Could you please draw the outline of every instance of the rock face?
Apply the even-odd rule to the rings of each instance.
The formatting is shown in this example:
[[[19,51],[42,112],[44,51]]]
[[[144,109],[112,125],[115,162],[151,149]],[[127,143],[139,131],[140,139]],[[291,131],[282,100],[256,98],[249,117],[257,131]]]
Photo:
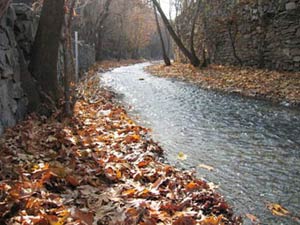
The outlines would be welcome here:
[[[35,18],[29,7],[21,4],[17,4],[13,6],[10,6],[5,15],[2,19],[0,25],[0,134],[2,133],[5,127],[13,126],[24,117],[27,111],[28,101],[27,94],[23,87],[24,79],[22,75],[26,70],[26,68],[29,57],[31,45],[34,39],[36,28]],[[30,80],[30,77],[26,78]]]
[[[239,1],[235,4],[228,0],[218,2],[214,1],[207,1],[209,5],[199,18],[198,27],[196,37],[197,46],[200,56],[204,45],[208,56],[212,63],[225,64],[229,64],[238,65],[238,60],[234,56],[232,44],[236,47],[236,54],[242,61],[244,66],[252,66],[265,68],[269,69],[291,71],[300,71],[300,0],[281,0]],[[182,29],[181,33],[185,41],[189,40],[188,34],[189,30],[188,22],[178,17],[177,22]]]

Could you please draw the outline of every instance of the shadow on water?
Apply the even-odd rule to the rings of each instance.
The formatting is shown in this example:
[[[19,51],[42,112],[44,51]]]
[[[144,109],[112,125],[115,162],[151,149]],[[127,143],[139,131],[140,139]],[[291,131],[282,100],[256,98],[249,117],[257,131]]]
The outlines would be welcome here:
[[[140,118],[139,122],[153,129],[154,139],[159,142],[166,151],[166,157],[170,163],[178,165],[184,168],[195,168],[199,176],[220,186],[219,190],[233,206],[237,214],[244,215],[248,213],[253,214],[259,218],[263,224],[299,224],[288,218],[275,217],[266,208],[267,202],[279,203],[295,213],[300,213],[300,111],[283,107],[272,105],[266,102],[203,90],[193,85],[175,80],[155,77],[146,73],[143,69],[149,63],[144,63],[126,67],[122,67],[104,74],[102,79],[104,83],[122,96],[122,101],[131,108],[129,113]],[[183,162],[178,162],[176,158],[179,151],[183,152],[189,157]],[[200,164],[210,165],[215,168],[214,171],[208,171],[197,166]],[[246,218],[244,224],[252,224]]]

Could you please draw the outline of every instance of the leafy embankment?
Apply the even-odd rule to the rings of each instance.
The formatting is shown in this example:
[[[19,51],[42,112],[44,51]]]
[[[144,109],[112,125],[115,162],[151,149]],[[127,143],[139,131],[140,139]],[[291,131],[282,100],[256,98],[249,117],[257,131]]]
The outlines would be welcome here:
[[[74,108],[74,117],[60,121],[54,115],[50,118],[37,117],[33,115],[15,127],[7,130],[0,143],[0,224],[45,225],[65,225],[138,224],[144,225],[165,224],[183,225],[188,224],[216,225],[225,224],[240,224],[240,219],[234,217],[231,209],[221,196],[214,191],[206,182],[198,179],[191,172],[182,172],[161,162],[162,149],[149,137],[148,130],[135,124],[127,115],[124,109],[113,101],[113,93],[99,87],[99,79],[95,76],[90,76],[81,83],[78,88],[78,99]]]
[[[176,78],[196,84],[205,89],[211,89],[231,93],[237,93],[246,96],[267,99],[277,103],[284,102],[294,105],[300,106],[300,73],[293,73],[272,71],[249,68],[243,68],[215,65],[211,65],[207,68],[201,69],[196,68],[189,64],[173,63],[173,65],[169,67],[158,64],[147,67],[147,70],[154,75],[166,77]]]

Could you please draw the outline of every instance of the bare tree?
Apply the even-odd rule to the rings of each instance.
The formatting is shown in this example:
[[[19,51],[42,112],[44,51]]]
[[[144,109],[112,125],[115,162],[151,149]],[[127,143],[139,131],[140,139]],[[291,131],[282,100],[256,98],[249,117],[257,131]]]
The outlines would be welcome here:
[[[232,49],[234,58],[238,61],[239,65],[242,66],[243,64],[242,60],[241,59],[238,55],[236,49],[236,39],[238,32],[238,26],[235,20],[231,19],[227,22],[227,29],[229,36]]]
[[[85,41],[90,44],[94,44],[96,51],[96,59],[99,60],[101,59],[102,45],[105,29],[105,25],[104,27],[105,22],[109,16],[110,12],[111,4],[115,1],[111,0],[82,0],[82,4],[77,8],[81,9],[78,23],[75,25],[79,31],[79,38]]]
[[[228,4],[228,2],[225,2],[225,1],[221,3],[224,9],[225,18],[224,22],[226,23],[224,24],[227,30],[229,36],[230,44],[232,48],[232,52],[234,57],[241,67],[243,64],[243,63],[242,59],[238,55],[236,46],[238,33],[239,33],[238,26],[239,17],[238,12],[238,8],[239,4],[235,2],[232,3],[234,4]]]
[[[97,19],[95,27],[96,27],[96,42],[97,40],[96,47],[96,59],[99,60],[100,60],[101,56],[102,43],[102,39],[103,25],[109,14],[109,10],[112,0],[106,0],[104,7],[102,11]]]
[[[153,3],[157,8],[165,25],[174,41],[183,54],[188,58],[190,62],[193,66],[197,67],[200,65],[200,61],[198,57],[194,54],[193,54],[185,47],[183,43],[174,30],[166,16],[163,11],[160,5],[157,0],[152,0]]]
[[[157,26],[157,30],[159,34],[160,39],[162,47],[162,50],[164,62],[166,66],[170,66],[171,64],[170,60],[167,54],[163,38],[160,26],[158,17],[157,12],[156,6],[154,4],[154,10],[155,18]]]

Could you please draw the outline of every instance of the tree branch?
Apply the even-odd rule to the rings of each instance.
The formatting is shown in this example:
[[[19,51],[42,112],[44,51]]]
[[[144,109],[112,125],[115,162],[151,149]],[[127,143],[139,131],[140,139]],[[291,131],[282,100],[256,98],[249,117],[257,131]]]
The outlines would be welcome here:
[[[169,33],[178,47],[182,52],[190,61],[191,64],[196,67],[200,65],[200,61],[198,58],[191,54],[191,53],[184,45],[182,41],[175,32],[166,16],[163,11],[160,5],[157,0],[152,0],[153,3],[156,7],[159,12],[164,23],[169,32]]]

